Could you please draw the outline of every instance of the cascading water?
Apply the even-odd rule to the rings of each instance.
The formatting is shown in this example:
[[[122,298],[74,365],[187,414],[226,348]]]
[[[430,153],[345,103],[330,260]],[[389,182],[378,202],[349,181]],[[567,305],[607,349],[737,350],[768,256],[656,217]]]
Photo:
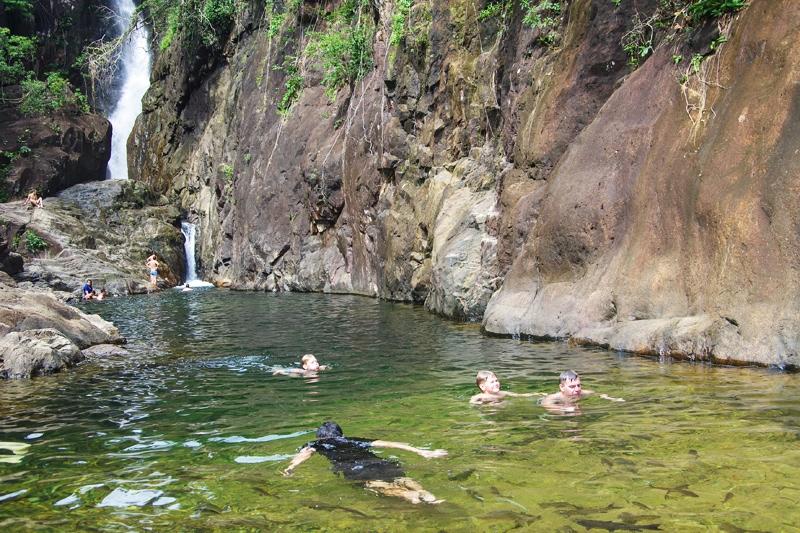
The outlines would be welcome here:
[[[196,239],[196,229],[194,224],[184,221],[181,224],[181,231],[184,237],[184,244],[186,260],[186,276],[185,283],[192,287],[211,287],[214,285],[198,279],[196,272],[195,247]]]
[[[147,31],[140,20],[135,29],[130,35],[121,52],[119,77],[121,81],[121,87],[113,110],[109,117],[112,127],[112,148],[107,170],[107,179],[128,179],[127,150],[127,141],[136,120],[142,109],[142,98],[150,85],[150,67],[151,61]],[[113,8],[117,15],[117,26],[122,35],[134,17],[135,7],[133,0],[113,0]]]

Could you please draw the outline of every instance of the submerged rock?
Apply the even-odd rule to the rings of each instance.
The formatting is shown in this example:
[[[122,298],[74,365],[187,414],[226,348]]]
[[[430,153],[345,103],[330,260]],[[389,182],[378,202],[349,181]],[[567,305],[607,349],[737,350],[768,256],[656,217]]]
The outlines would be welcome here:
[[[146,505],[161,497],[164,491],[149,489],[125,489],[119,487],[115,489],[100,502],[96,507],[129,507],[134,506],[141,507]]]

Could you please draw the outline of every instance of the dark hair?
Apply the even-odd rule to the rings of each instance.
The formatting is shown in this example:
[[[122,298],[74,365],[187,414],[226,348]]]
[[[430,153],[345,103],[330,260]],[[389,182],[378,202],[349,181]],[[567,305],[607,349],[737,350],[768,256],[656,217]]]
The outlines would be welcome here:
[[[342,437],[343,433],[341,427],[333,421],[326,421],[319,427],[316,433],[317,438],[321,439],[330,438]]]
[[[572,370],[565,370],[567,371],[563,371],[560,375],[560,383],[563,383],[567,381],[571,381],[576,379],[580,376]]]

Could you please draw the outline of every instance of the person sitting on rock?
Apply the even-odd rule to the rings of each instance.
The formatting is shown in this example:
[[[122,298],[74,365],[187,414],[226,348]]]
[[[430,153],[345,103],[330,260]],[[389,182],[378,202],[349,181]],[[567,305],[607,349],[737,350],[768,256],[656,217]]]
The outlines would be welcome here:
[[[476,380],[476,384],[481,392],[471,397],[470,404],[498,403],[503,401],[506,397],[527,397],[541,395],[541,393],[516,393],[508,391],[500,391],[500,383],[494,372],[486,370],[482,370],[477,373]]]
[[[540,404],[549,411],[560,414],[567,413],[575,413],[577,410],[577,402],[581,399],[591,395],[596,394],[593,390],[582,389],[581,380],[580,376],[572,370],[567,370],[560,374],[559,392],[547,395]],[[605,394],[599,394],[599,397],[607,400],[624,403],[625,399],[612,397]]]
[[[34,189],[30,191],[25,200],[24,205],[33,208],[43,208],[43,199],[39,196],[37,191]]]
[[[316,357],[312,354],[305,354],[301,359],[302,368],[275,368],[273,371],[273,375],[278,375],[301,376],[311,377],[315,376],[318,371],[326,370],[330,367],[324,365],[320,365]]]
[[[83,293],[82,299],[87,300],[96,299],[98,295],[95,292],[92,283],[92,279],[88,279],[82,289]]]
[[[349,480],[359,482],[367,489],[383,495],[403,498],[413,504],[423,503],[436,504],[442,502],[426,490],[417,482],[407,477],[400,464],[394,460],[381,459],[369,450],[373,448],[388,448],[399,449],[415,453],[426,458],[435,458],[447,456],[447,452],[441,449],[431,450],[423,450],[403,443],[387,441],[344,437],[341,427],[333,421],[327,421],[320,426],[316,433],[317,439],[304,445],[282,472],[284,476],[291,476],[297,467],[318,452],[331,462],[333,471]]]

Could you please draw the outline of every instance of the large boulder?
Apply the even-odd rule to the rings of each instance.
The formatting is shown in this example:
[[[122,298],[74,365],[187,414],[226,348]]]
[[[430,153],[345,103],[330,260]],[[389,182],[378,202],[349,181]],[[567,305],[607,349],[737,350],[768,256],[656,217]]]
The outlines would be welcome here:
[[[54,373],[74,365],[83,360],[84,356],[76,344],[71,341],[56,329],[46,328],[9,333],[0,339],[0,376],[8,378],[29,378],[35,376]]]
[[[27,290],[0,284],[0,335],[37,329],[55,329],[81,349],[98,344],[120,344],[124,341],[116,327],[97,315],[89,315],[60,301],[50,292]]]

